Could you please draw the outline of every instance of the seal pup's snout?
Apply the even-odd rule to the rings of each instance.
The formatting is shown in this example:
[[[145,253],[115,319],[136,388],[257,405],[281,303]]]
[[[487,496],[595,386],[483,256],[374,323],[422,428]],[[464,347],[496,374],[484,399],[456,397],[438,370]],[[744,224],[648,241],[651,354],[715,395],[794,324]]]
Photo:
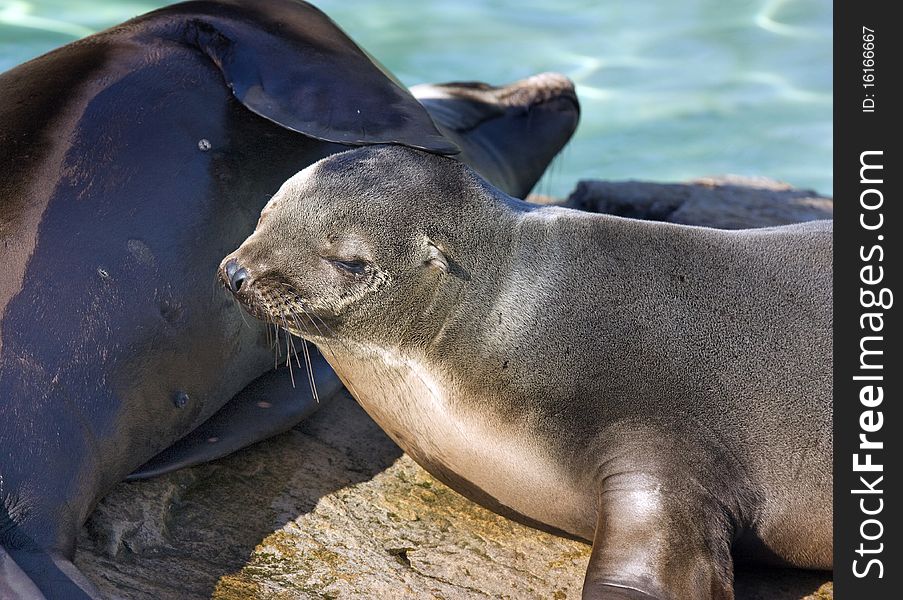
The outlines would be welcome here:
[[[224,258],[218,270],[218,279],[245,312],[258,319],[283,325],[297,317],[296,312],[301,311],[303,301],[300,293],[289,279],[285,277],[282,270],[274,266],[267,255],[257,255],[258,247],[249,249],[244,245]]]
[[[250,270],[244,266],[247,263],[236,252],[226,257],[220,265],[218,272],[218,277],[223,286],[239,300],[245,299],[253,294],[252,286],[253,288],[254,279]]]
[[[234,258],[227,260],[222,270],[222,279],[225,285],[234,293],[238,293],[241,289],[249,277],[249,273],[244,267],[240,266],[237,260]]]

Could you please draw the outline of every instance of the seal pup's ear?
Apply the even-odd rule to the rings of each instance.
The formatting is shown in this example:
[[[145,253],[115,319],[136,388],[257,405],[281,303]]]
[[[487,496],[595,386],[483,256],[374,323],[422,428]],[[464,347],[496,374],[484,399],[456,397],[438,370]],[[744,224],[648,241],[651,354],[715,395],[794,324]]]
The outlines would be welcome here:
[[[456,154],[459,148],[439,132],[426,110],[407,89],[352,41],[338,26],[319,10],[305,3],[282,0],[259,0],[248,4],[225,0],[207,5],[190,3],[194,13],[177,31],[182,41],[204,52],[222,73],[225,82],[239,102],[253,112],[288,129],[325,141],[354,145],[396,143],[441,154]]]
[[[430,269],[437,272],[449,273],[450,269],[450,264],[447,257],[440,247],[429,238],[425,237],[426,255],[423,263]]]
[[[423,263],[431,272],[438,273],[443,273],[464,281],[470,281],[471,277],[469,272],[460,264],[444,249],[440,243],[435,242],[427,236],[423,236],[423,244],[424,250],[423,259]]]

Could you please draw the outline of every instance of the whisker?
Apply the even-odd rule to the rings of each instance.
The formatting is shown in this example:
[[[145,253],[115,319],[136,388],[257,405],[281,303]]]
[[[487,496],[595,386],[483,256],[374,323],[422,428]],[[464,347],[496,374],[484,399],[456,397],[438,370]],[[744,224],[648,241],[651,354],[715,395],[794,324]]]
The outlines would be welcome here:
[[[307,368],[308,376],[311,388],[311,392],[315,402],[319,404],[319,398],[311,359],[309,350],[307,345],[307,341],[303,339],[303,349],[305,361]]]
[[[241,318],[243,322],[246,327],[251,328],[250,324],[247,320],[245,316],[245,310],[234,295],[232,296],[233,303],[237,305],[239,309],[239,313]]]
[[[286,336],[286,353],[287,351],[286,365],[289,369],[291,382],[293,389],[296,387],[294,378],[293,373],[293,369],[291,359],[291,349],[293,349],[293,343],[290,332],[287,329],[287,324],[285,324],[285,320],[284,315],[282,318],[285,330]]]
[[[293,319],[298,330],[304,331],[291,307],[298,303],[298,294],[292,287],[283,282],[277,282],[278,286],[283,288],[289,299],[281,298],[281,314],[279,315],[282,322],[282,328],[286,333],[287,364],[292,372],[291,363],[291,356],[294,352],[295,360],[299,368],[302,368],[299,356],[295,346],[293,337],[286,319],[286,312]],[[302,348],[304,356],[306,372],[311,390],[312,398],[319,404],[319,397],[316,386],[312,363],[307,345],[307,341],[302,339],[303,344]],[[294,378],[291,379],[294,387]]]
[[[274,343],[271,349],[275,350],[274,363],[274,369],[278,368],[279,361],[281,354],[280,339],[279,332],[279,328],[277,324],[273,321]]]
[[[319,397],[317,392],[315,379],[307,340],[302,338],[304,356],[312,395],[315,401],[319,404]],[[303,331],[296,313],[289,307],[289,314],[292,318],[298,331]]]
[[[307,349],[307,341],[305,340],[306,359],[308,363],[311,374],[311,380],[315,383],[315,379],[313,375],[313,370],[309,352]],[[304,309],[303,305],[299,303],[297,306],[303,312],[304,312],[308,319],[315,326],[322,337],[322,334],[314,321],[310,317],[309,313]],[[300,331],[301,329],[300,324],[297,320],[297,315],[293,313],[296,323]],[[319,398],[318,394],[315,389],[316,398]]]
[[[288,355],[287,360],[289,364],[293,354],[297,365],[301,369],[301,364],[299,359],[297,350],[294,343],[294,337],[291,332],[284,313],[280,315],[282,322],[282,327],[286,334],[287,338],[287,351]],[[289,349],[289,342],[290,344],[290,352]]]

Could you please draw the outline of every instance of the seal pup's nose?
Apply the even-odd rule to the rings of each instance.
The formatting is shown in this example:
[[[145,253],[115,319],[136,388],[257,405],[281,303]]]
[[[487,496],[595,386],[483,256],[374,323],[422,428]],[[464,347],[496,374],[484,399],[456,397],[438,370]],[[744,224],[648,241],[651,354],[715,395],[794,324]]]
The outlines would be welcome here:
[[[231,259],[225,264],[224,269],[225,279],[230,290],[234,293],[239,292],[249,276],[248,271],[243,267],[241,267],[235,259]]]

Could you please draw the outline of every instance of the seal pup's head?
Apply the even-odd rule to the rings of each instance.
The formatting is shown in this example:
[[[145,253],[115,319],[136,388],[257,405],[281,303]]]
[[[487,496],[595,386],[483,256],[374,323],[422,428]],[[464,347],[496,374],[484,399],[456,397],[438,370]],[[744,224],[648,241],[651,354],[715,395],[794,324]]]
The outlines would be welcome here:
[[[383,146],[347,151],[319,161],[287,180],[264,208],[254,233],[221,263],[220,280],[251,314],[313,341],[336,338],[404,344],[429,341],[453,308],[456,296],[470,281],[476,264],[466,250],[473,245],[498,244],[497,236],[486,233],[500,225],[514,200],[497,191],[459,161],[397,146]],[[469,224],[475,218],[484,225]]]

